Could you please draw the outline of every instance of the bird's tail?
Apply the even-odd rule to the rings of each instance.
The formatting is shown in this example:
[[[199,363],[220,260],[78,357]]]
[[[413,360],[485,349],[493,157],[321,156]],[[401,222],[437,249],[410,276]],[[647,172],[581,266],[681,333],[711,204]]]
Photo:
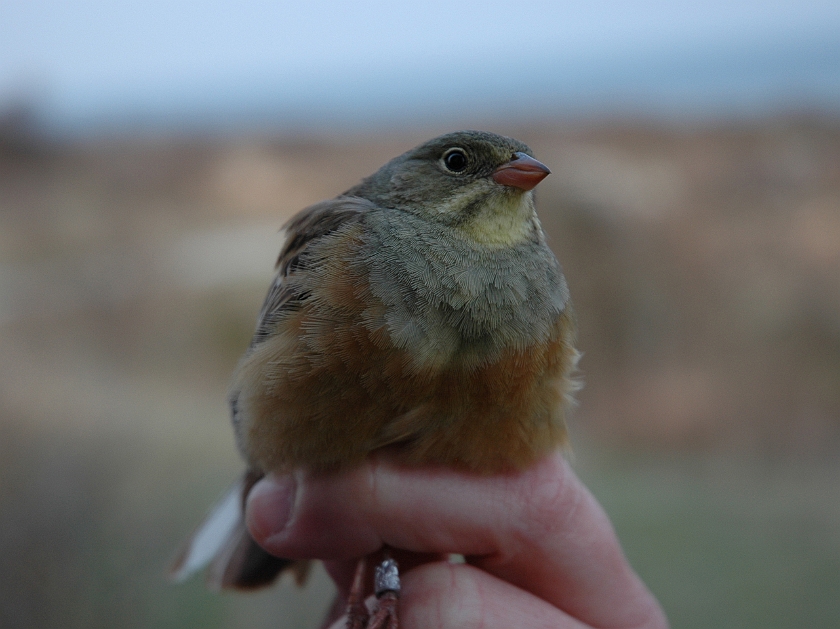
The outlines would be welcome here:
[[[248,472],[243,479],[236,483],[215,506],[204,521],[182,547],[170,569],[169,576],[174,582],[182,582],[209,564],[207,580],[212,589],[257,589],[271,584],[281,572],[289,568],[294,569],[299,583],[305,578],[306,567],[304,563],[276,557],[266,552],[251,538],[244,523],[244,501],[252,486],[262,477],[262,473]]]

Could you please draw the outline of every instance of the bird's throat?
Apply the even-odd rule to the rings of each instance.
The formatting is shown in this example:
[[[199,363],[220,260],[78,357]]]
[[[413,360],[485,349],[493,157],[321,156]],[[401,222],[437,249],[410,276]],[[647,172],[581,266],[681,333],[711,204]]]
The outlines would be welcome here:
[[[532,193],[527,192],[523,193],[492,196],[479,212],[458,227],[478,243],[493,247],[503,247],[515,245],[527,239],[533,230],[533,221],[535,214]]]

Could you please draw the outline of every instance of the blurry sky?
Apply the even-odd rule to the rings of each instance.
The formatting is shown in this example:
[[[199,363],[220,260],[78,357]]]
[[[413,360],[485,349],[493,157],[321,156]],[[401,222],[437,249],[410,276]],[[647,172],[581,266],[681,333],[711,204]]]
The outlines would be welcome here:
[[[590,108],[750,108],[796,104],[840,107],[840,2],[834,0],[595,1],[574,3],[545,0],[425,0],[421,2],[368,1],[164,0],[123,1],[93,0],[0,0],[0,108],[23,99],[37,104],[45,117],[60,125],[89,125],[104,121],[172,119],[186,121],[273,115],[280,111],[301,119],[337,116],[362,119],[408,115],[462,115],[476,109],[508,108],[539,113]]]

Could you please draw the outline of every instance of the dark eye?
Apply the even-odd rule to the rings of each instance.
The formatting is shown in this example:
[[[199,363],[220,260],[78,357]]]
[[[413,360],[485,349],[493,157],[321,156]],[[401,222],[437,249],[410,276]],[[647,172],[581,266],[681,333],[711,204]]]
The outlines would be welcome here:
[[[450,171],[456,173],[464,171],[468,164],[468,160],[464,151],[459,148],[454,148],[449,150],[444,154],[443,159],[444,166]]]

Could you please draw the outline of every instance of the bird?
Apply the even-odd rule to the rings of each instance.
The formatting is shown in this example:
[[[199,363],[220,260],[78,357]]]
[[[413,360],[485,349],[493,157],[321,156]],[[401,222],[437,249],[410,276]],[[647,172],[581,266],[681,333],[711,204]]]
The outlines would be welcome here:
[[[306,571],[301,564],[272,556],[253,541],[244,524],[244,504],[250,488],[266,474],[303,469],[317,473],[341,473],[383,449],[407,466],[445,466],[482,475],[524,469],[545,455],[568,446],[567,417],[578,383],[575,317],[565,276],[548,243],[534,204],[534,188],[550,173],[525,143],[484,131],[460,131],[436,137],[402,154],[338,196],[303,209],[288,221],[273,281],[262,305],[253,337],[234,373],[228,397],[237,446],[248,470],[184,546],[170,573],[181,581],[210,562],[209,581],[214,587],[250,589],[270,584],[284,570]],[[386,576],[394,566],[379,566]]]

